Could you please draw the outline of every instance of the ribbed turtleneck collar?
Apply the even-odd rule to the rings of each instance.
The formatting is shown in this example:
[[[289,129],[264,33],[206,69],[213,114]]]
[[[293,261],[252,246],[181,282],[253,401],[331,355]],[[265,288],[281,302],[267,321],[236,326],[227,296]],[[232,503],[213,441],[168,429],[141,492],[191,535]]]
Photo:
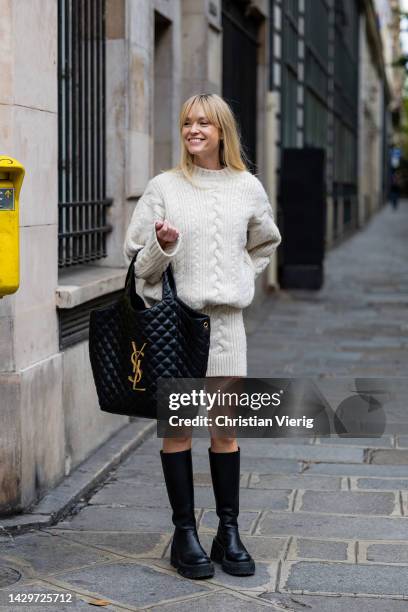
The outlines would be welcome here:
[[[228,167],[225,167],[217,170],[204,168],[200,166],[194,165],[194,175],[201,178],[206,179],[221,179],[231,177],[236,171]]]

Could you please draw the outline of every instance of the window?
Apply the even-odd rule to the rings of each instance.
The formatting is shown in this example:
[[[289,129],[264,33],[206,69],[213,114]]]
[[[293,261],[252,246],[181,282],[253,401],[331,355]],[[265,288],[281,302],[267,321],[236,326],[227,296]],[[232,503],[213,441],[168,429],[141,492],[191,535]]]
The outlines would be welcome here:
[[[282,143],[283,147],[296,147],[297,133],[297,116],[298,58],[298,40],[299,36],[298,27],[298,4],[297,0],[292,0],[283,3],[283,43],[282,66],[282,108],[281,112],[282,120]]]
[[[59,131],[58,154],[58,186],[59,192],[58,213],[59,267],[63,268],[100,259],[106,256],[106,237],[111,228],[107,223],[107,209],[113,201],[106,199],[105,88],[105,0],[58,0],[58,117]]]
[[[325,0],[307,0],[305,18],[305,123],[304,130],[306,146],[317,146],[326,149],[327,145],[328,101],[328,86],[329,82],[328,69],[328,45],[329,23],[328,5]]]

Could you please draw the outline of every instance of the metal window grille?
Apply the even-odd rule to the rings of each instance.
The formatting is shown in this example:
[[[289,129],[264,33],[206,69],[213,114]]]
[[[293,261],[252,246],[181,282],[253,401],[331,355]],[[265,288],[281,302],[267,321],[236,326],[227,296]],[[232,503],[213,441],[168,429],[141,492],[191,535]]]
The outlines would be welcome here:
[[[59,199],[58,210],[59,268],[95,261],[106,256],[106,235],[112,228],[107,223],[107,208],[113,201],[106,198],[106,149],[105,116],[106,112],[105,91],[105,0],[58,0],[58,112],[59,134],[58,152],[59,158],[58,177]]]
[[[356,0],[335,0],[335,37],[334,60],[334,120],[335,124],[334,139],[334,179],[333,192],[335,198],[342,197],[343,203],[343,214],[342,225],[344,229],[355,226],[357,219],[357,153],[358,107],[358,37],[359,14],[358,5]]]
[[[328,101],[329,73],[328,68],[329,58],[328,54],[329,44],[329,7],[326,0],[306,0],[305,11],[305,115],[304,138],[305,146],[312,146],[327,147]]]
[[[298,0],[291,0],[288,2],[284,2],[282,8],[283,8],[282,73],[282,122],[281,126],[282,136],[282,143],[284,147],[295,147],[297,139],[297,98],[298,76],[298,43],[299,39],[298,20]]]

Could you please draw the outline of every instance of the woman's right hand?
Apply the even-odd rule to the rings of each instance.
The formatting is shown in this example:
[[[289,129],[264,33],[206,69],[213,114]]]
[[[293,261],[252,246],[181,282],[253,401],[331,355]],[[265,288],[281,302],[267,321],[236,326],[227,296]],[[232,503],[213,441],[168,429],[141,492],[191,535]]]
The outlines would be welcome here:
[[[155,228],[158,241],[163,250],[167,244],[173,243],[177,241],[179,235],[179,231],[173,226],[165,219],[162,221],[155,221]]]

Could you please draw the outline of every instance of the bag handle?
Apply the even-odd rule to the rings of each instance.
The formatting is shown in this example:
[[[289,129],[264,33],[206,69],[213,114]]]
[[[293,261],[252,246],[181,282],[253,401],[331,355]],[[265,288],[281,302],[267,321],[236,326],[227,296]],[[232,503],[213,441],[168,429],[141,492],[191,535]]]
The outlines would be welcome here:
[[[171,263],[169,263],[162,276],[162,299],[173,299],[177,297],[177,291],[174,277],[173,275]]]
[[[162,275],[162,300],[171,300],[177,297],[177,293],[175,281],[170,262]],[[135,252],[128,269],[125,284],[125,289],[137,294],[136,289],[134,266],[138,253],[142,250],[143,246]],[[141,299],[139,295],[139,299]]]

